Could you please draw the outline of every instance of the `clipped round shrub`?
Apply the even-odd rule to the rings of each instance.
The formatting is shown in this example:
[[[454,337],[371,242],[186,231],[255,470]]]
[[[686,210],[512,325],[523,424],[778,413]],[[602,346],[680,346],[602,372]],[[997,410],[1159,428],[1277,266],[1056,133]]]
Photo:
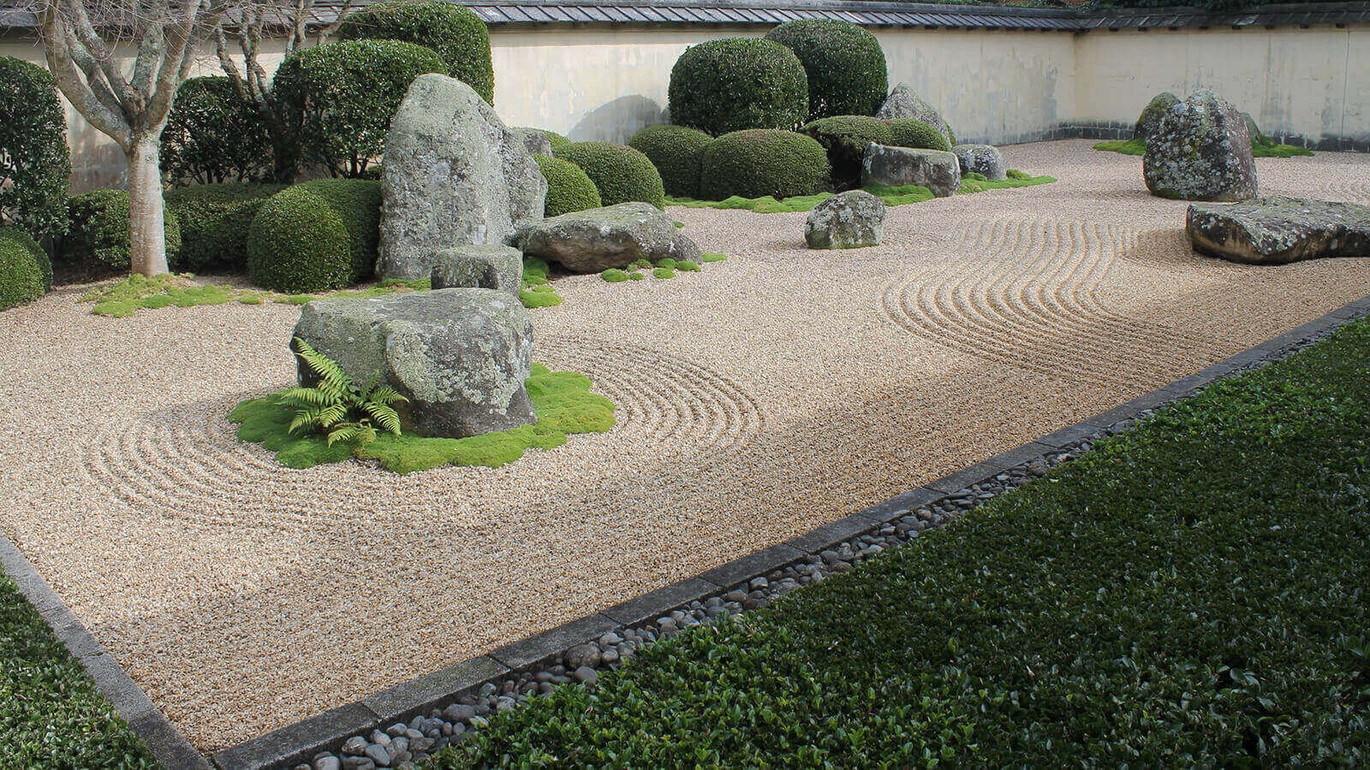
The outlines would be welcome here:
[[[658,125],[642,129],[629,141],[629,146],[640,151],[650,159],[661,175],[666,193],[673,196],[695,198],[699,196],[699,181],[702,152],[707,145],[712,142],[712,137],[701,131],[682,126]]]
[[[708,200],[722,200],[735,195],[750,198],[770,196],[778,199],[821,192],[829,186],[830,166],[825,149],[812,137],[794,132],[772,129],[756,129],[725,134],[713,141],[703,152],[701,174],[701,198]]]
[[[826,19],[802,19],[781,24],[770,31],[765,37],[792,50],[800,61],[806,73],[808,86],[808,118],[812,120],[841,115],[874,115],[884,101],[888,87],[886,58],[878,40],[872,33],[850,22]]]
[[[0,56],[0,222],[20,226],[36,238],[63,234],[67,227],[67,200],[70,172],[70,154],[65,139],[66,121],[54,80],[45,68],[12,57]]]
[[[51,266],[45,253],[27,232],[17,227],[0,227],[0,310],[27,303],[43,295],[51,286]]]
[[[664,189],[661,175],[645,154],[631,147],[603,142],[582,142],[554,151],[555,156],[573,163],[581,168],[598,189],[603,207],[631,201],[645,202],[664,209]]]
[[[489,103],[493,104],[494,78],[488,29],[483,21],[471,10],[463,6],[439,0],[425,0],[418,2],[385,2],[367,6],[353,13],[339,26],[338,35],[341,40],[379,39],[403,41],[427,47],[436,52],[446,63],[445,73],[469,85]]]
[[[260,287],[287,293],[304,293],[343,288],[357,283],[373,274],[377,254],[381,198],[381,184],[375,181],[331,179],[307,182],[289,187],[268,199],[253,218],[248,238],[248,267],[251,280]]]
[[[891,130],[887,122],[872,117],[857,115],[842,115],[817,120],[803,126],[801,132],[816,139],[826,150],[832,169],[833,183],[837,189],[847,189],[859,186],[865,148],[870,142],[888,146],[892,140]]]
[[[390,122],[414,78],[427,73],[447,73],[447,65],[436,52],[423,46],[395,40],[357,40],[326,44],[293,52],[278,68],[272,91],[288,110],[290,123],[295,126],[303,161],[326,168],[332,176],[359,177],[371,161],[382,154]]]
[[[255,106],[243,99],[227,77],[200,77],[187,80],[181,85],[161,137],[161,167],[173,182],[207,184],[231,181],[255,181],[267,177],[274,170],[272,142]]]
[[[887,122],[891,133],[890,146],[949,151],[951,146],[947,138],[930,124],[913,119],[892,119]]]
[[[174,272],[224,271],[239,272],[247,268],[247,243],[252,221],[259,209],[285,186],[244,183],[223,183],[172,189],[167,192],[165,200],[168,210],[173,211],[180,226],[181,246],[178,259],[169,265]]]
[[[102,189],[74,196],[68,199],[69,232],[62,240],[61,254],[63,262],[127,270],[130,266],[130,214],[128,193],[124,190]],[[169,207],[164,210],[164,229],[166,257],[169,265],[178,260],[181,243],[179,221],[175,213]]]
[[[762,128],[793,129],[804,122],[808,113],[808,85],[803,66],[793,52],[778,43],[758,38],[733,37],[713,40],[690,47],[678,58],[671,72],[668,95],[672,123],[700,130],[715,136],[739,130]]]
[[[597,188],[585,171],[572,162],[559,158],[543,156],[535,156],[543,175],[550,185],[545,201],[544,217],[552,217],[567,213],[601,207],[603,203]]]

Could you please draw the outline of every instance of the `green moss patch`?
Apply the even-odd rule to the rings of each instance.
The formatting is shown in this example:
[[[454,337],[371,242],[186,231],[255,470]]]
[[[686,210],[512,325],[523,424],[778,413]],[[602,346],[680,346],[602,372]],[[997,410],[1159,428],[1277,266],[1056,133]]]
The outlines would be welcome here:
[[[544,260],[534,257],[524,257],[523,264],[522,289],[520,293],[520,299],[525,308],[529,309],[554,306],[562,304],[563,300],[555,291],[551,284],[549,264]]]
[[[262,304],[268,301],[284,304],[302,305],[325,297],[352,297],[367,298],[399,292],[428,290],[430,281],[386,281],[371,287],[316,294],[300,294],[290,295],[196,282],[192,274],[164,274],[149,278],[139,274],[134,274],[119,282],[91,290],[81,300],[93,304],[92,313],[112,317],[126,317],[134,315],[138,310],[225,304],[232,302],[243,304]]]
[[[1271,157],[1286,158],[1297,156],[1313,156],[1314,152],[1305,148],[1279,144],[1266,136],[1252,142],[1253,156],[1271,158]],[[1139,139],[1124,140],[1099,142],[1092,146],[1095,150],[1106,151],[1135,156],[1144,156],[1146,149],[1146,141]]]
[[[695,208],[731,209],[751,211],[764,214],[808,211],[821,202],[833,196],[825,192],[813,195],[797,196],[778,200],[773,197],[747,198],[733,196],[720,201],[708,201],[686,198],[668,198],[667,205]],[[896,206],[922,202],[935,198],[931,191],[922,186],[911,185],[898,187],[870,186],[862,188],[879,197],[889,206]],[[958,192],[967,194],[996,189],[1005,189],[1038,185],[1058,181],[1052,176],[1029,176],[1021,172],[1017,172],[1022,177],[996,181],[964,180]]]
[[[644,280],[650,275],[658,279],[668,279],[676,277],[678,272],[702,272],[702,263],[717,262],[728,258],[723,254],[704,254],[700,263],[683,260],[678,261],[671,258],[663,258],[654,263],[644,259],[637,260],[623,269],[613,268],[604,271],[599,275],[606,283],[619,283],[632,280]]]
[[[369,443],[359,444],[339,442],[329,447],[326,439],[316,435],[300,436],[288,431],[294,412],[281,401],[280,392],[242,402],[229,415],[230,421],[239,425],[237,436],[242,441],[262,444],[284,466],[303,469],[326,463],[336,463],[352,458],[377,462],[384,468],[402,474],[450,465],[498,467],[521,458],[527,449],[552,449],[565,443],[569,434],[607,432],[615,424],[614,405],[607,398],[590,392],[591,380],[576,372],[553,372],[536,363],[525,385],[538,419],[534,425],[461,439],[430,438],[408,433],[397,435],[382,433]]]

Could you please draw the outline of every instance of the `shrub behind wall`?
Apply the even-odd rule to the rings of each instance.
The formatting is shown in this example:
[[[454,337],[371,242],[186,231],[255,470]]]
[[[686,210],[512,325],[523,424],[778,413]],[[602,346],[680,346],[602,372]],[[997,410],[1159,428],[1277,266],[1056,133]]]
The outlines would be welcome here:
[[[468,84],[489,103],[493,105],[494,79],[488,28],[474,12],[463,6],[437,0],[426,0],[419,2],[386,2],[368,6],[351,14],[337,30],[340,40],[381,39],[404,41],[428,47],[437,53],[447,64],[446,74]]]
[[[66,231],[70,167],[70,154],[65,140],[66,122],[56,86],[50,74],[42,67],[4,55],[0,60],[0,224],[18,225],[35,238],[59,235]]]

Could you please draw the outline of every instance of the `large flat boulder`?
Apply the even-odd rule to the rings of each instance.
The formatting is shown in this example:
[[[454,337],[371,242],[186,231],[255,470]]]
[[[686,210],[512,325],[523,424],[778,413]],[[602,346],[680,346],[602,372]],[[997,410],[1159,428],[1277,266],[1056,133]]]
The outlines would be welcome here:
[[[573,212],[527,225],[520,229],[518,242],[523,254],[557,262],[572,272],[600,272],[606,269],[623,267],[639,259],[657,260],[668,257],[680,261],[699,262],[702,255],[699,246],[677,229],[672,219],[649,203],[629,202],[606,207]]]
[[[988,181],[1001,181],[1006,179],[1007,167],[1000,151],[995,146],[978,144],[965,144],[956,146],[951,150],[957,157],[960,164],[960,169],[963,176],[969,173],[978,173],[984,175]]]
[[[805,236],[808,247],[812,249],[849,249],[879,245],[883,239],[883,229],[886,216],[886,203],[876,196],[862,190],[852,190],[835,195],[821,202],[811,210],[806,222]]]
[[[435,254],[430,284],[432,289],[465,288],[481,288],[496,289],[507,292],[517,299],[522,287],[523,258],[520,251],[513,247],[496,244],[458,246],[440,251]]]
[[[520,427],[536,420],[524,383],[530,374],[533,340],[530,320],[521,303],[504,291],[478,288],[395,294],[374,298],[336,298],[311,301],[303,309],[293,334],[338,363],[353,381],[364,385],[377,376],[410,400],[396,405],[406,429],[426,436],[459,438]],[[308,369],[300,368],[301,384],[310,384]]]
[[[1253,198],[1257,193],[1257,175],[1248,127],[1238,111],[1226,100],[1207,90],[1199,90],[1164,113],[1159,125],[1149,137],[1143,163],[1145,183],[1154,196],[1174,199],[1216,201],[1238,201]]]
[[[377,273],[383,278],[416,280],[430,277],[435,252],[456,245],[500,244],[510,237],[520,223],[542,218],[547,183],[521,138],[509,132],[492,109],[470,86],[441,74],[425,74],[414,80],[393,119],[386,143],[382,176],[383,201]]]
[[[896,86],[877,112],[876,117],[883,120],[898,119],[913,119],[926,123],[934,128],[946,138],[949,146],[955,144],[950,128],[937,109],[919,97],[907,83],[901,82]]]
[[[872,143],[865,149],[861,181],[863,187],[872,185],[896,187],[914,185],[926,187],[937,197],[949,197],[959,189],[961,179],[960,162],[954,152],[885,146]]]
[[[1351,203],[1318,201],[1273,195],[1230,205],[1191,204],[1188,210],[1186,231],[1195,249],[1203,253],[1239,262],[1258,264],[1283,264],[1301,260],[1328,257],[1370,257],[1370,207]]]

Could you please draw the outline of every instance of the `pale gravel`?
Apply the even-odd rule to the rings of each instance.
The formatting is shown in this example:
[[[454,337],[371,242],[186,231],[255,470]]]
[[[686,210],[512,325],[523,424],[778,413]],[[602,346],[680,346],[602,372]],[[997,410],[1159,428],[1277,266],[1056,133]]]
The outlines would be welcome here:
[[[1092,151],[1087,140],[1004,147],[1009,166],[1060,177],[1056,184],[890,208],[883,247],[819,253],[803,248],[803,215],[672,209],[705,248],[733,258],[672,280],[606,284],[593,275],[557,281],[564,305],[534,312],[539,362],[588,372],[619,406],[619,427],[497,469],[447,468],[401,477],[353,462],[296,472],[279,466],[260,447],[238,444],[224,415],[236,401],[289,384],[294,369],[285,344],[299,309],[281,305],[168,308],[121,320],[93,316],[74,288],[0,315],[5,357],[0,366],[0,526],[175,723],[205,750],[222,748],[679,579],[779,541],[1128,400],[1370,293],[1370,263],[1342,259],[1272,267],[1239,266],[1193,255],[1181,232],[1186,204],[1150,198],[1142,188],[1140,159]],[[1328,154],[1312,158],[1258,160],[1263,191],[1370,202],[1370,156]]]

